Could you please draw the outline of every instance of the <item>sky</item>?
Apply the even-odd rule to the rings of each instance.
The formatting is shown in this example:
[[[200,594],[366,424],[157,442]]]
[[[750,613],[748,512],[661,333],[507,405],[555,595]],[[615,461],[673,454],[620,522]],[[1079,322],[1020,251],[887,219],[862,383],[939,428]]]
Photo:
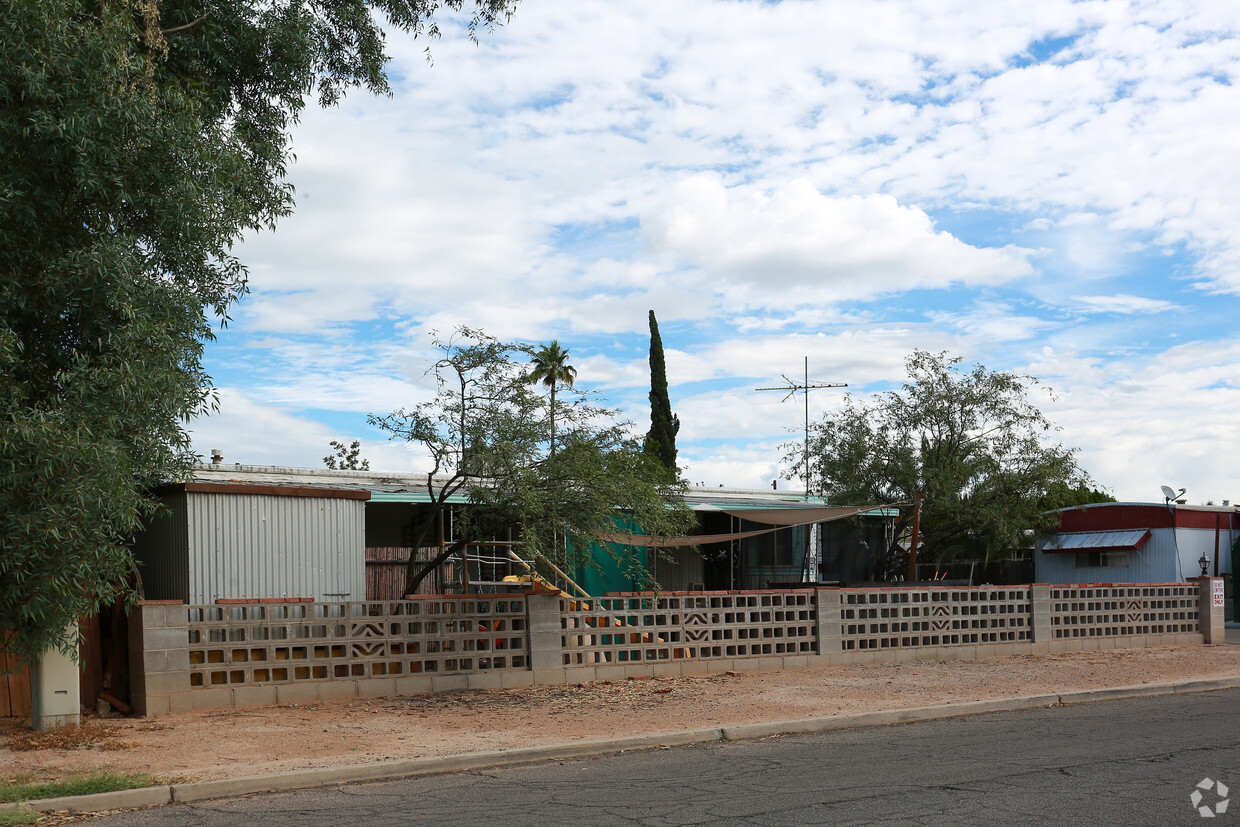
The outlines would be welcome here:
[[[437,42],[389,35],[391,98],[355,93],[333,110],[307,109],[292,135],[297,208],[276,230],[247,237],[235,250],[249,268],[251,291],[204,354],[218,389],[219,412],[190,423],[196,451],[222,450],[226,463],[320,467],[330,440],[359,440],[373,470],[424,471],[417,452],[367,425],[366,417],[427,400],[430,333],[468,324],[500,338],[568,347],[580,387],[599,393],[644,432],[649,426],[648,310],[658,317],[685,479],[709,487],[801,489],[780,448],[804,428],[804,398],[754,390],[801,378],[849,386],[810,392],[811,418],[839,407],[846,392],[863,397],[899,386],[912,350],[942,351],[991,369],[1031,374],[1055,391],[1034,397],[1097,484],[1121,500],[1161,501],[1160,485],[1186,488],[1190,503],[1240,501],[1233,450],[1240,442],[1240,93],[1240,17],[1228,2],[889,0],[750,2],[746,0],[524,0],[509,24],[470,42],[449,17]]]

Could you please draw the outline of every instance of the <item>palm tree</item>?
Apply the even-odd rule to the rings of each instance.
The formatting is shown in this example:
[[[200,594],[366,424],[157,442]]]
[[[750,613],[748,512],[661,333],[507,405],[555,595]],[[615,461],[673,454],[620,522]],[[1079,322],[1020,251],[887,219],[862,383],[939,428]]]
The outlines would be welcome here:
[[[569,350],[561,348],[557,340],[553,340],[549,345],[543,345],[534,353],[531,362],[533,366],[528,381],[532,384],[539,383],[550,389],[550,422],[551,430],[550,453],[555,454],[555,401],[557,385],[561,383],[572,387],[577,372],[576,368],[568,364]]]

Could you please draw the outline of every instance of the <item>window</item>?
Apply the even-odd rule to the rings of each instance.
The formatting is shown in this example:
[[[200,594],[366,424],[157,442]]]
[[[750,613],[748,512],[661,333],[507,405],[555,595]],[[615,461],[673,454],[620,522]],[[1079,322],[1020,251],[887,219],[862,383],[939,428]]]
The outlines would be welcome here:
[[[1125,551],[1094,551],[1090,552],[1079,552],[1075,554],[1075,568],[1089,568],[1110,567],[1125,568],[1129,567],[1129,553]]]

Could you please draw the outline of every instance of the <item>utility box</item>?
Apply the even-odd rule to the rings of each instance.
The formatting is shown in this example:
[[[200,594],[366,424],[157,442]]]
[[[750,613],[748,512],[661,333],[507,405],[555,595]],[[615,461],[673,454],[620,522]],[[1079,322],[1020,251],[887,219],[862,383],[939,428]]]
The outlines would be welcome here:
[[[37,730],[43,731],[80,723],[80,690],[78,665],[71,656],[54,647],[32,664],[30,669],[32,726]]]

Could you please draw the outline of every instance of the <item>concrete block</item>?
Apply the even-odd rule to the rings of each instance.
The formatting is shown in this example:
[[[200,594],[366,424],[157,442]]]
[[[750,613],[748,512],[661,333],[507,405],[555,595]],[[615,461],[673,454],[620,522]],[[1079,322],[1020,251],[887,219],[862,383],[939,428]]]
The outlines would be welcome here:
[[[141,638],[142,644],[142,651],[147,652],[164,649],[183,649],[189,646],[188,630],[183,627],[178,629],[174,628],[160,628],[144,630]]]
[[[528,636],[529,647],[531,652],[554,650],[557,654],[561,654],[561,647],[563,636],[559,630],[551,630],[549,631],[531,631]]]
[[[167,671],[184,671],[190,668],[188,649],[182,648],[173,650],[161,650],[163,655],[164,662],[164,666]]]
[[[148,717],[167,714],[172,711],[170,704],[170,698],[180,696],[158,695],[135,695],[133,696],[135,711],[140,715]]]
[[[601,665],[593,668],[594,676],[593,680],[612,680],[614,681],[626,679],[630,673],[628,667],[624,665]]]
[[[149,695],[181,693],[190,691],[189,672],[161,672],[159,673],[148,673],[142,676],[141,683],[141,690]]]
[[[129,618],[130,628],[135,625],[144,631],[167,626],[167,606],[158,604],[140,603],[130,611]],[[175,625],[186,626],[186,617],[185,610],[182,606],[177,608],[173,616]]]
[[[532,672],[526,671],[505,671],[499,673],[502,681],[502,688],[511,688],[528,687],[534,685],[534,677]]]
[[[559,596],[546,594],[529,594],[527,598],[528,627],[531,633],[554,631],[558,635],[561,630],[561,617],[559,609]]]
[[[658,676],[678,676],[682,674],[681,666],[681,662],[677,661],[657,661],[646,664],[650,667],[650,674]]]
[[[412,695],[427,694],[432,691],[432,678],[428,675],[412,675],[394,679],[394,693],[400,695]]]
[[[802,669],[808,666],[809,660],[807,656],[801,655],[788,655],[783,658],[782,669]]]
[[[371,678],[356,681],[356,692],[358,697],[373,697],[393,695],[397,694],[395,678]]]
[[[276,686],[267,685],[265,686],[239,686],[233,689],[235,707],[248,707],[274,705],[278,702]]]
[[[681,675],[697,675],[712,674],[717,671],[714,667],[711,661],[702,659],[692,659],[681,662]]]
[[[908,663],[917,661],[923,659],[920,647],[907,647],[893,650],[893,661],[897,663]]]
[[[503,688],[503,682],[500,672],[480,672],[469,675],[468,688],[471,690],[484,690],[499,689]]]
[[[138,671],[144,673],[161,673],[169,671],[169,650],[146,650],[138,654],[138,662],[134,665],[138,668],[132,671]],[[188,650],[175,650],[185,654],[185,665],[183,669],[188,669]]]
[[[772,668],[773,664],[764,663],[763,659],[755,658],[738,658],[732,661],[732,665],[728,671],[749,672],[761,671]]]
[[[168,700],[169,713],[174,714],[182,714],[192,712],[194,708],[193,706],[192,693],[184,693],[164,696]]]
[[[296,703],[313,703],[319,700],[318,685],[313,683],[293,683],[277,685],[277,702],[282,705]]]
[[[557,669],[536,669],[532,670],[533,680],[533,685],[555,685],[565,683],[566,670],[562,668]]]
[[[456,675],[441,675],[432,677],[432,692],[460,691],[469,689],[469,675],[458,674]]]
[[[229,688],[217,689],[198,690],[189,694],[195,711],[213,709],[234,708],[233,690]]]
[[[319,699],[334,699],[358,697],[360,681],[342,679],[338,680],[315,682]],[[391,686],[394,692],[394,681]]]

